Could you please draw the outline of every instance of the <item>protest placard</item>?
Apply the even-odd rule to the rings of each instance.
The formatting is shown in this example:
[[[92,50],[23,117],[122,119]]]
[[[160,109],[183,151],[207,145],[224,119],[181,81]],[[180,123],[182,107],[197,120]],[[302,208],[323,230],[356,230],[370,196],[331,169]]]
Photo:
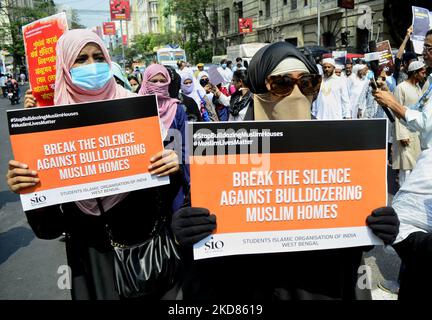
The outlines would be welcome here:
[[[332,51],[332,56],[338,66],[339,65],[345,66],[346,62],[347,51]]]
[[[391,48],[390,42],[387,40],[386,41],[378,42],[376,45],[376,49],[380,56],[379,57],[379,74],[380,74],[382,70],[388,71],[391,75],[394,71],[394,63]]]
[[[27,61],[30,86],[33,95],[37,102],[38,106],[52,106],[54,97],[54,88],[56,72],[56,44],[61,35],[68,29],[66,14],[64,12],[41,19],[26,25],[22,27],[24,43]]]
[[[386,121],[382,119],[370,120],[332,121],[256,121],[252,122],[196,123],[188,125],[189,156],[191,175],[191,199],[193,207],[204,207],[217,216],[217,231],[194,246],[194,258],[199,259],[230,255],[314,250],[360,246],[381,243],[366,226],[366,217],[377,207],[385,206],[387,202],[386,175],[387,164]]]
[[[425,8],[412,6],[412,19],[413,31],[411,35],[411,40],[413,44],[415,53],[422,54],[425,36],[428,30],[431,29],[432,22],[430,19],[431,14],[428,9]]]
[[[151,156],[163,150],[156,96],[152,95],[113,100],[44,108],[36,108],[7,111],[11,144],[15,159],[28,165],[30,169],[37,171],[40,182],[34,187],[23,190],[21,200],[24,211],[61,203],[82,200],[121,193],[170,183],[168,177],[158,177],[150,174],[148,168]]]
[[[209,78],[209,82],[215,86],[220,84],[224,82],[224,79],[220,73],[218,69],[218,67],[214,66],[208,69]]]

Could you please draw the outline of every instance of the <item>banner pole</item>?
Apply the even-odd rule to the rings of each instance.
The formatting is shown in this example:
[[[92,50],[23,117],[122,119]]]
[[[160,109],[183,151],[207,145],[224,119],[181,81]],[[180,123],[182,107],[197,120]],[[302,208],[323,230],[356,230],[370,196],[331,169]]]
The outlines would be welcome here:
[[[125,54],[124,50],[123,35],[123,28],[122,23],[123,25],[123,20],[120,20],[120,24],[121,38],[122,54],[122,65],[124,70],[125,68]]]

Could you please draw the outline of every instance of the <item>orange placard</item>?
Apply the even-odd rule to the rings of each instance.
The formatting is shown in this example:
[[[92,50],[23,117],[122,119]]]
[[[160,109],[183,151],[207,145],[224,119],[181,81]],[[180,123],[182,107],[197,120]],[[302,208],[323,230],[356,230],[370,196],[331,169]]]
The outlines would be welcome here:
[[[194,251],[196,259],[227,255],[254,253],[313,250],[374,244],[378,241],[366,228],[366,217],[377,207],[385,206],[387,202],[386,170],[387,166],[386,120],[355,121],[280,121],[232,122],[205,124],[198,123],[189,125],[190,139],[191,202],[193,207],[204,207],[217,216],[217,228],[213,235],[195,246]],[[303,239],[314,239],[307,242]]]
[[[111,195],[169,183],[169,179],[161,179],[149,174],[150,157],[163,150],[159,118],[155,95],[47,108],[38,108],[8,111],[10,138],[15,159],[28,165],[30,169],[37,171],[40,182],[34,187],[23,190],[21,197],[24,211],[54,204]]]
[[[61,35],[68,29],[66,14],[64,12],[33,22],[22,27],[25,48],[28,68],[30,85],[39,107],[40,106],[52,106],[54,97],[54,88],[56,72],[56,44]]]
[[[205,207],[218,216],[217,233],[247,232],[365,226],[365,220],[372,210],[386,203],[385,181],[387,172],[381,169],[385,163],[385,150],[379,150],[303,153],[271,154],[269,169],[257,171],[251,169],[256,165],[250,164],[241,164],[241,156],[237,155],[235,159],[228,160],[229,156],[215,157],[213,165],[191,164],[191,182],[192,202],[194,206]],[[343,182],[324,183],[327,176],[336,178]],[[192,162],[203,163],[206,159],[196,157]],[[367,175],[365,171],[365,160],[368,164]],[[252,183],[259,183],[255,187]]]

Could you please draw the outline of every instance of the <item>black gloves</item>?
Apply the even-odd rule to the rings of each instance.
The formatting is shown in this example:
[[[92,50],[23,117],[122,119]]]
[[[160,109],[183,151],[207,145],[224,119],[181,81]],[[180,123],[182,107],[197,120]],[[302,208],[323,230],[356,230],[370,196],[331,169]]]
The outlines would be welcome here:
[[[195,207],[186,207],[178,210],[172,217],[172,229],[178,243],[182,246],[191,246],[201,240],[210,235],[216,227],[216,216],[210,213],[208,209]]]
[[[399,220],[396,213],[392,207],[381,207],[373,210],[371,215],[366,218],[366,224],[372,229],[373,233],[381,239],[387,245],[392,244],[395,240],[398,234],[399,230]]]

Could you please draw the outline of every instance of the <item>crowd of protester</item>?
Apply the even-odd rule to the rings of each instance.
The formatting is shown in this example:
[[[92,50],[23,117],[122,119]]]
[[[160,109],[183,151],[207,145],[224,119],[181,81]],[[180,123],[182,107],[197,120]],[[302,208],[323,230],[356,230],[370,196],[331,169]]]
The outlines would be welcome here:
[[[179,68],[166,67],[156,63],[149,65],[142,74],[138,68],[127,75],[119,65],[112,61],[102,41],[91,31],[78,29],[65,32],[57,44],[57,68],[54,102],[59,105],[156,94],[164,139],[170,129],[177,129],[185,142],[186,121],[207,122],[268,120],[337,120],[389,118],[386,107],[397,120],[390,124],[388,143],[392,145],[392,167],[399,171],[400,190],[391,206],[376,209],[367,217],[366,224],[386,245],[393,245],[404,264],[400,278],[400,299],[427,298],[431,296],[428,289],[432,281],[429,270],[432,266],[432,152],[428,149],[432,142],[432,81],[426,79],[432,65],[432,30],[426,34],[423,54],[419,56],[405,49],[405,40],[395,58],[395,69],[375,71],[373,59],[346,60],[345,65],[338,65],[333,58],[321,59],[319,65],[305,57],[297,48],[285,42],[269,44],[258,51],[247,66],[239,56],[235,63],[223,59],[217,69],[220,81],[216,81],[200,62],[195,72],[186,62],[179,62]],[[189,170],[185,162],[185,156],[167,148],[154,155],[150,164],[151,174],[170,175],[170,185],[27,211],[26,216],[35,234],[42,239],[54,239],[65,233],[68,263],[72,270],[72,298],[77,299],[121,299],[113,280],[113,249],[105,227],[108,221],[116,242],[131,245],[147,238],[156,219],[163,221],[171,229],[182,256],[181,271],[175,284],[142,297],[146,299],[248,299],[290,300],[307,299],[358,299],[370,296],[370,292],[360,291],[357,285],[357,270],[363,263],[363,253],[371,247],[235,256],[193,261],[191,246],[213,233],[217,226],[216,215],[205,208],[191,207],[189,189]],[[9,162],[7,182],[11,190],[18,193],[41,182],[35,170],[16,159]],[[25,96],[25,109],[38,106],[30,89]],[[376,89],[369,84],[376,80]]]

